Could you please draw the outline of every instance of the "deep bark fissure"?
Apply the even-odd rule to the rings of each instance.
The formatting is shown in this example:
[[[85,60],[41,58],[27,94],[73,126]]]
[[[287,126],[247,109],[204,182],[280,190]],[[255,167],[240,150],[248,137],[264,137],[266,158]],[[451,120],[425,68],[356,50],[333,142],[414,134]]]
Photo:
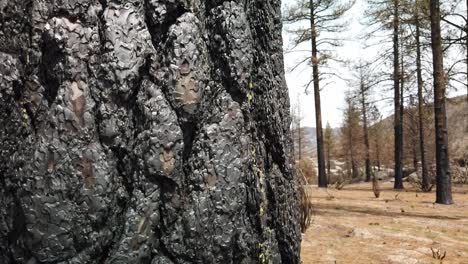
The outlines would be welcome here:
[[[1,150],[2,163],[11,164],[11,169],[0,166],[5,178],[0,185],[21,194],[18,200],[26,219],[35,219],[27,225],[32,235],[39,234],[43,238],[29,244],[29,237],[21,236],[12,244],[0,237],[0,261],[6,258],[8,263],[56,263],[63,261],[86,263],[148,263],[152,262],[189,263],[255,262],[299,264],[300,235],[297,184],[289,150],[289,99],[284,79],[279,1],[212,1],[208,3],[146,0],[136,3],[103,0],[87,2],[37,0],[30,12],[30,40],[15,39],[24,49],[24,55],[17,56],[0,53],[0,59],[6,58],[6,70],[0,66],[0,76],[12,73],[12,79],[0,79],[2,102],[12,102],[1,108],[12,110],[13,115],[0,114],[0,127],[16,125],[19,129],[1,129],[0,142],[22,139],[8,144],[16,153],[8,156]],[[25,81],[39,81],[37,93],[40,109],[23,86]],[[5,207],[14,195],[5,189],[1,194],[0,207]],[[7,226],[13,216],[0,219],[13,239],[19,229]],[[33,126],[24,117],[28,114],[40,127],[36,134],[32,133]],[[31,103],[31,113],[20,102]],[[183,60],[191,63],[187,72]],[[26,141],[19,136],[22,132],[27,133]],[[14,69],[24,64],[18,74]],[[24,14],[18,7],[18,18]],[[217,45],[215,37],[224,45]],[[257,154],[251,159],[253,148]]]

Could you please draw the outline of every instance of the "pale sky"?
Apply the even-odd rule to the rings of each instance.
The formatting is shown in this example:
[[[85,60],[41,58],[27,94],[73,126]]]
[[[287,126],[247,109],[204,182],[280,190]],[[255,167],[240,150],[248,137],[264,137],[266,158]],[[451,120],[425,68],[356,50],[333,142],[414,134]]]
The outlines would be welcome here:
[[[306,56],[310,56],[311,49],[309,41],[297,47],[291,52],[285,52],[285,62],[286,80],[288,85],[291,105],[295,105],[299,98],[301,102],[301,108],[303,115],[303,126],[315,127],[315,118],[313,88],[311,84],[309,88],[307,96],[304,92],[304,86],[310,81],[312,71],[311,66],[304,64],[291,73],[289,70]],[[346,39],[343,46],[337,49],[334,54],[340,58],[356,62],[361,58],[366,59],[372,59],[376,54],[378,49],[383,47],[375,47],[372,49],[363,49],[359,37],[366,28],[361,24],[364,8],[363,4],[364,0],[357,0],[355,4],[346,16],[349,25],[348,30],[339,36]],[[344,100],[345,92],[350,89],[349,85],[344,81],[336,77],[330,77],[328,86],[324,87],[325,82],[321,82],[322,124],[324,128],[328,121],[332,127],[340,127],[342,123],[342,109],[344,105]],[[389,98],[389,100],[381,101],[377,104],[381,113],[385,116],[393,114],[392,91],[375,93],[370,100],[380,100],[383,98]],[[335,74],[349,79],[351,73],[346,66],[336,63],[330,63],[330,67]],[[291,39],[291,34],[285,31],[292,26],[284,25],[283,30],[284,51],[290,50],[292,46]],[[283,10],[286,5],[291,5],[297,0],[283,0]],[[465,88],[457,92],[450,92],[450,96],[466,93]],[[380,87],[379,90],[385,90]]]

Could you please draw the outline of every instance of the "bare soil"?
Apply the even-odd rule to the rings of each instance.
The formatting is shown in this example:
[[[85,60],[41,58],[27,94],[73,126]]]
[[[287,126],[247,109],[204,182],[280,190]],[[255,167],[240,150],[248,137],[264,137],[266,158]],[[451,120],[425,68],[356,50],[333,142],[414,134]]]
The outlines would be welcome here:
[[[453,263],[468,264],[468,186],[460,187],[454,187],[454,205],[441,205],[435,204],[435,193],[422,193],[411,189],[399,192],[392,190],[393,183],[388,182],[381,185],[383,191],[379,198],[375,198],[372,189],[371,183],[362,183],[345,186],[343,190],[311,188],[314,210],[313,223],[303,236],[301,256],[303,263],[343,263],[347,264],[362,263],[396,263],[407,264],[442,263],[433,258],[432,249],[446,255],[443,263]]]

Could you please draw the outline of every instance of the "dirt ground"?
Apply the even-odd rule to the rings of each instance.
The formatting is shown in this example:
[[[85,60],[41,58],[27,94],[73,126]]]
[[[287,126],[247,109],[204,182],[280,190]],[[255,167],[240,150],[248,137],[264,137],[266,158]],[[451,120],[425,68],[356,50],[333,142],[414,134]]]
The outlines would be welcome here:
[[[446,252],[446,256],[442,263],[458,263],[468,264],[468,186],[462,187],[454,187],[453,194],[455,205],[435,205],[435,192],[423,193],[412,190],[397,192],[392,190],[392,183],[388,182],[381,185],[383,191],[378,199],[374,197],[371,187],[371,183],[362,183],[345,186],[344,190],[311,188],[314,210],[313,223],[303,236],[301,256],[303,263],[343,263],[347,264],[362,263],[397,263],[406,264],[441,263],[433,257],[431,248],[441,253]]]

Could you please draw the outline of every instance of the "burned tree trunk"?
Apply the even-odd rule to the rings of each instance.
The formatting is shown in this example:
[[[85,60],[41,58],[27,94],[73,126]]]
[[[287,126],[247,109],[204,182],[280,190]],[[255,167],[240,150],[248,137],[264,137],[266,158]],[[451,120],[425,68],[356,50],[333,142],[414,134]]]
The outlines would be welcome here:
[[[0,172],[0,263],[299,263],[300,240],[298,183],[291,165],[289,101],[283,73],[280,9],[280,1],[170,1],[166,0],[92,1],[13,0],[0,2]]]
[[[425,139],[424,116],[424,108],[423,85],[422,72],[421,57],[420,26],[420,22],[418,6],[416,6],[415,19],[416,35],[415,33],[416,55],[416,67],[418,92],[418,111],[419,145],[420,156],[421,162],[422,184],[422,191],[429,191],[431,183],[429,178],[426,158]]]
[[[317,154],[318,178],[318,186],[326,188],[328,185],[325,166],[324,142],[322,125],[321,108],[320,89],[319,82],[318,55],[316,35],[315,16],[314,12],[315,12],[314,4],[313,0],[310,0],[310,12],[311,40],[312,54],[311,61],[312,59],[313,80],[314,94],[315,106],[316,128]]]
[[[394,156],[395,165],[394,166],[394,174],[395,180],[394,185],[394,189],[403,189],[403,167],[403,136],[401,114],[400,74],[399,63],[399,0],[393,0],[394,9],[393,18],[393,50],[394,62],[393,64],[394,70],[393,74],[394,88]]]
[[[443,58],[442,41],[440,23],[440,4],[438,0],[430,0],[431,32],[431,43],[433,59],[434,93],[435,128],[436,160],[436,203],[445,204],[452,204],[451,177],[449,163],[448,140],[447,124],[445,98],[445,90],[446,86],[445,81],[445,75],[443,65]]]
[[[361,102],[362,109],[363,127],[364,142],[365,148],[365,172],[366,176],[365,179],[366,183],[371,181],[371,177],[372,171],[371,173],[370,151],[369,134],[368,129],[367,110],[366,95],[366,89],[364,83],[362,79],[363,77],[361,73],[361,82],[360,86]]]

